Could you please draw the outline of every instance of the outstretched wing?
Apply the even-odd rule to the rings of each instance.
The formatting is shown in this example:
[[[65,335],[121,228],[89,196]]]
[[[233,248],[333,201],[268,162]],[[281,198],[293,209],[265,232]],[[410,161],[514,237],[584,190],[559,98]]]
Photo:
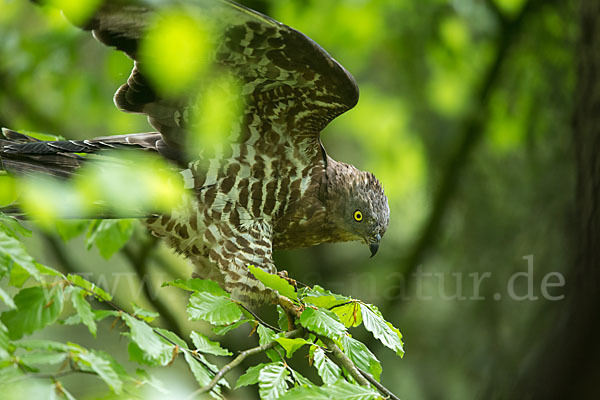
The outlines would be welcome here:
[[[269,145],[285,142],[295,144],[306,139],[312,140],[314,152],[318,152],[318,133],[334,118],[354,106],[358,99],[358,87],[351,75],[314,41],[299,32],[264,15],[227,0],[167,1],[159,3],[141,0],[105,0],[84,28],[93,31],[94,36],[103,43],[123,51],[136,61],[130,78],[115,94],[115,104],[124,111],[147,114],[150,122],[163,136],[164,141],[170,146],[181,147],[185,145],[185,133],[190,129],[188,116],[194,111],[185,99],[175,99],[163,96],[149,80],[139,53],[141,42],[156,15],[167,7],[183,7],[184,11],[200,12],[215,27],[214,50],[210,56],[212,65],[219,71],[231,73],[241,84],[239,93],[245,107],[239,126],[233,129],[239,142],[251,141],[265,142]]]

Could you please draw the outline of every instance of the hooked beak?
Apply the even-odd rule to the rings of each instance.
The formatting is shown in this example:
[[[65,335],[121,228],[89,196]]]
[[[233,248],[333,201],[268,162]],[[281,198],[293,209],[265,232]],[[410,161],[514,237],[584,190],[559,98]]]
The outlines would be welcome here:
[[[375,237],[369,240],[368,241],[369,247],[371,254],[371,259],[376,254],[379,248],[379,244],[381,239],[381,237],[378,233]]]

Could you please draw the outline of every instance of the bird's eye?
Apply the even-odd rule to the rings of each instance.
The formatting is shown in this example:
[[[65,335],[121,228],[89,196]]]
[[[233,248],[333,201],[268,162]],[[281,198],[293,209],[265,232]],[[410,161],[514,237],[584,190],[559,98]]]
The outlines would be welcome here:
[[[353,215],[355,221],[360,222],[363,220],[363,215],[361,211],[360,210],[356,210]]]

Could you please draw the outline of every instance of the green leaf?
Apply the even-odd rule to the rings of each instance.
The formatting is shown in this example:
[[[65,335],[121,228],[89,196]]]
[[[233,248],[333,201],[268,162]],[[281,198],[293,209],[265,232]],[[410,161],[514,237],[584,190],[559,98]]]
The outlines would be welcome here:
[[[7,382],[24,379],[25,377],[25,373],[19,365],[11,361],[10,364],[4,365],[0,369],[0,381],[2,384],[3,395],[6,395],[6,391],[4,390],[7,386],[3,383]],[[12,400],[12,398],[9,393],[8,398]]]
[[[336,382],[341,376],[341,371],[339,367],[331,360],[327,357],[324,351],[320,346],[314,346],[310,349],[314,358],[314,362],[313,363],[316,369],[324,384],[332,384]]]
[[[315,386],[310,380],[302,375],[298,372],[291,368],[289,370],[292,376],[293,380],[294,382],[295,380],[295,386]]]
[[[404,354],[402,338],[400,331],[384,319],[381,313],[373,306],[361,304],[362,315],[365,328],[372,333],[374,337],[380,341],[385,346],[396,352],[396,354],[402,357]]]
[[[216,355],[233,355],[230,351],[226,349],[221,347],[219,343],[210,340],[205,336],[199,333],[192,331],[190,336],[195,346],[197,351]]]
[[[6,326],[4,324],[0,323],[0,360],[8,359],[9,355],[9,341],[8,330]]]
[[[259,343],[261,346],[269,343],[275,340],[277,333],[273,330],[261,324],[257,326],[257,332],[259,336]]]
[[[31,237],[32,233],[31,231],[22,226],[20,222],[15,218],[2,213],[0,213],[0,230],[2,230],[11,236],[15,237],[19,234],[27,237]]]
[[[95,354],[103,358],[109,362],[111,366],[117,373],[120,376],[122,380],[127,378],[127,379],[131,378],[128,373],[122,365],[118,363],[114,357],[108,353],[105,352],[100,350],[92,350]]]
[[[144,352],[137,344],[132,341],[128,343],[127,349],[129,357],[129,361],[136,362],[136,363],[151,366],[157,366],[162,365],[170,361],[171,357],[163,359],[158,360],[154,360],[148,357]],[[125,333],[124,336],[128,336]]]
[[[280,337],[273,340],[277,341],[286,351],[286,357],[291,358],[295,352],[300,348],[306,344],[310,345],[313,344],[302,338],[295,338],[291,339],[291,338]]]
[[[153,331],[151,327],[144,322],[137,319],[127,314],[123,313],[120,316],[130,329],[130,338],[133,343],[135,343],[145,356],[144,358],[150,362],[160,365],[166,365],[171,360],[173,351],[173,346],[165,344],[161,338]]]
[[[63,362],[67,359],[68,354],[64,353],[50,352],[46,351],[44,352],[30,352],[23,354],[18,357],[26,364],[41,364],[48,365],[59,364]]]
[[[362,319],[361,306],[358,301],[352,301],[352,302],[331,308],[331,311],[336,314],[342,323],[347,327],[354,327],[358,326],[362,323]]]
[[[35,262],[35,265],[37,269],[40,274],[45,275],[47,275],[57,277],[65,278],[65,276],[60,272],[55,269],[45,265]]]
[[[9,330],[9,337],[13,340],[19,339],[24,335],[29,334],[46,326],[56,321],[63,308],[63,291],[60,286],[56,286],[48,290],[37,286],[23,289],[15,296],[14,301],[17,309],[2,313],[0,318]]]
[[[184,349],[184,358],[196,380],[202,386],[206,385],[218,371],[217,367],[206,360],[206,359],[201,353],[195,352],[193,356],[186,342],[174,333],[165,329],[157,328],[160,333],[179,346],[179,347]],[[219,381],[219,385],[229,388],[228,382],[224,378]],[[216,387],[211,393],[216,393],[220,399],[220,388]],[[192,332],[192,339],[196,345],[196,342],[194,332]]]
[[[95,220],[89,227],[86,243],[89,250],[95,243],[102,257],[108,259],[128,242],[133,233],[135,226],[132,219],[120,219],[110,220]]]
[[[10,272],[9,285],[16,287],[22,287],[26,281],[30,278],[31,274],[25,269],[20,266],[21,265],[16,264],[11,260],[5,257],[8,261]]]
[[[195,352],[193,356],[189,350],[184,352],[184,358],[196,380],[200,386],[205,386],[210,382],[218,370],[215,365],[207,361],[203,355]],[[224,378],[219,381],[219,385],[229,388],[228,382]],[[215,387],[212,392],[219,394],[221,388]],[[174,335],[177,337],[176,342],[181,341],[175,334],[170,335],[166,335],[172,339]],[[188,348],[184,341],[181,347]]]
[[[4,231],[0,229],[0,276],[4,276],[8,272],[16,266],[20,267],[18,279],[11,278],[12,283],[13,281],[21,284],[16,286],[22,286],[26,279],[30,276],[39,281],[41,277],[33,259],[26,251],[21,242],[14,237],[10,236]]]
[[[110,388],[114,393],[121,394],[123,383],[120,378],[118,373],[115,370],[112,362],[100,353],[85,349],[77,345],[71,344],[71,347],[78,350],[73,356],[74,359],[81,368],[85,370],[90,370],[96,373]]]
[[[176,334],[174,332],[161,328],[154,328],[154,331],[167,338],[172,342],[181,348],[185,349],[189,349],[189,347],[185,341]],[[167,341],[166,343],[171,346],[173,344]],[[161,340],[165,341],[165,339],[161,337]]]
[[[110,316],[115,317],[120,317],[120,313],[118,311],[110,310],[92,310],[94,315],[94,319],[97,321],[101,321],[106,318]]]
[[[146,322],[151,322],[156,318],[160,316],[159,313],[147,310],[144,309],[138,306],[134,303],[132,303],[132,304],[134,311],[134,316],[138,317]]]
[[[57,232],[61,238],[65,242],[74,238],[78,236],[84,232],[88,228],[90,224],[90,220],[55,220],[55,227]]]
[[[337,316],[330,311],[323,309],[315,309],[307,307],[302,313],[299,320],[300,324],[307,329],[316,333],[322,335],[332,338],[338,338],[344,334],[346,329],[344,325],[337,320]]]
[[[26,340],[22,340],[17,342],[12,342],[16,347],[21,348],[28,350],[48,350],[58,352],[68,352],[70,349],[69,345],[59,342],[49,340],[30,339]]]
[[[273,341],[277,336],[276,332],[269,328],[261,324],[257,328],[257,332],[259,336],[259,343],[261,346],[269,343]],[[279,353],[272,348],[266,351],[265,354],[274,362],[282,362],[283,360],[282,355],[281,357]]]
[[[83,290],[77,287],[75,287],[71,295],[71,300],[76,311],[81,321],[89,330],[92,335],[96,337],[97,328],[95,320],[95,316],[89,303],[85,298],[87,293]]]
[[[191,370],[194,377],[200,386],[205,386],[211,381],[212,377],[211,372],[207,369],[188,352],[184,352],[184,357],[186,362]]]
[[[4,289],[0,287],[0,301],[1,301],[10,309],[16,309],[16,306],[12,298]]]
[[[188,316],[190,320],[204,320],[217,325],[221,325],[233,323],[241,318],[242,313],[238,305],[229,298],[224,296],[217,295],[207,292],[198,292],[191,295],[187,308]]]
[[[266,364],[261,362],[260,364],[253,366],[249,367],[244,374],[239,377],[235,387],[237,390],[239,387],[252,385],[258,383],[260,370],[268,365],[278,364],[276,363],[270,363]]]
[[[361,342],[352,338],[347,335],[343,335],[340,341],[344,352],[355,364],[359,368],[371,373],[376,380],[379,381],[382,370],[381,364],[368,348]]]
[[[306,292],[303,301],[307,303],[312,304],[318,307],[323,308],[329,309],[334,306],[353,301],[352,298],[333,293],[317,285]]]
[[[137,380],[140,385],[147,385],[161,393],[167,395],[169,392],[165,387],[161,381],[152,376],[144,370],[137,368],[136,371]]]
[[[67,317],[66,319],[57,321],[59,324],[68,325],[78,325],[82,323],[81,318],[78,314],[75,313]]]
[[[243,319],[231,324],[214,326],[212,329],[213,333],[217,334],[218,335],[224,335],[230,331],[237,328],[242,325],[249,322],[249,320],[245,319]]]
[[[63,385],[60,390],[62,394],[63,394],[66,399],[67,400],[76,400],[76,399]],[[54,386],[56,387],[56,385]],[[56,390],[56,388],[54,389]]]
[[[216,282],[209,280],[195,278],[186,280],[179,279],[172,281],[163,283],[161,287],[171,286],[180,288],[188,291],[197,292],[208,292],[217,295],[228,297],[230,295],[220,287]]]
[[[262,400],[275,400],[280,398],[288,389],[288,382],[292,382],[289,377],[289,372],[283,363],[271,363],[273,364],[268,364],[259,371],[259,395]]]
[[[279,305],[277,305],[278,319],[278,326],[281,330],[286,331],[288,330],[288,318],[286,313],[284,309]]]
[[[311,304],[318,307],[323,308],[329,309],[334,306],[348,302],[348,300],[342,299],[338,299],[332,295],[324,295],[314,296],[310,295],[302,298],[305,303]]]
[[[294,288],[288,281],[281,277],[275,274],[271,274],[253,265],[248,265],[248,268],[253,275],[267,287],[271,288],[278,291],[280,295],[282,295],[294,300],[298,300],[298,296]]]
[[[82,277],[80,275],[68,274],[66,279],[74,285],[87,290],[97,296],[100,300],[108,301],[112,300],[112,296],[98,286],[86,280]]]
[[[306,386],[294,388],[281,397],[280,400],[337,400],[341,399],[348,400],[368,400],[379,399],[382,397],[378,392],[371,388],[350,383],[344,380],[338,380],[336,383],[322,386],[323,387],[313,386]]]
[[[320,386],[304,386],[296,387],[286,392],[279,400],[333,400],[334,398],[330,396],[326,386],[318,387]]]

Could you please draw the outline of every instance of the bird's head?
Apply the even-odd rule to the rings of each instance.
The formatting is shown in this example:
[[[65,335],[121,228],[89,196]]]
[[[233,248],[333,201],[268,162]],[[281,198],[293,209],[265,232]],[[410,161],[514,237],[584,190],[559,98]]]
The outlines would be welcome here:
[[[327,188],[328,196],[327,204],[329,219],[334,225],[336,230],[340,230],[345,240],[359,240],[365,242],[369,247],[373,257],[378,250],[380,241],[387,229],[389,222],[389,208],[388,201],[381,184],[372,173],[361,171],[350,165],[335,161],[335,165],[330,165],[327,172],[328,182]]]

